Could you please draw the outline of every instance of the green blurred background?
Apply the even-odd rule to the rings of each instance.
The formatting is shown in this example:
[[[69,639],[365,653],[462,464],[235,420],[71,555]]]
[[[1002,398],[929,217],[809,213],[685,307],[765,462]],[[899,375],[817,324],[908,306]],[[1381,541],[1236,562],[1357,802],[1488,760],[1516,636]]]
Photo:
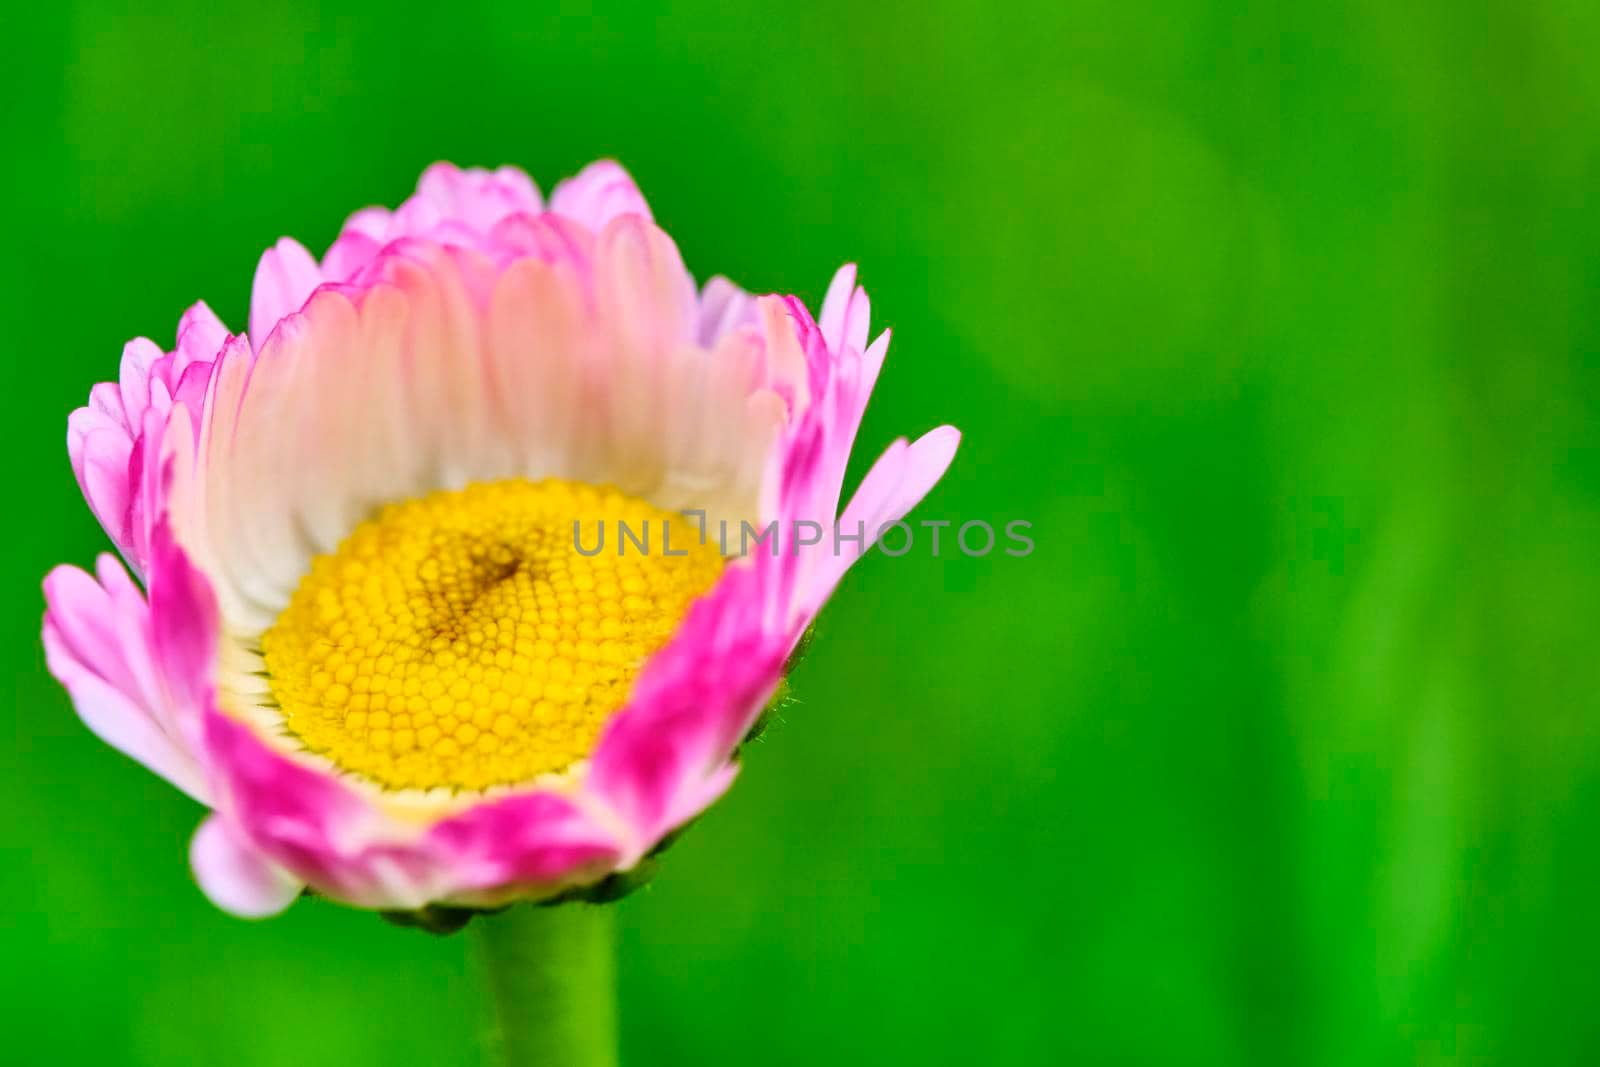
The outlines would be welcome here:
[[[601,154],[629,165],[694,271],[818,301],[836,264],[855,259],[894,344],[854,470],[895,436],[950,420],[967,433],[954,469],[917,517],[1033,521],[1037,552],[1026,560],[872,556],[849,576],[796,679],[800,700],[754,749],[736,788],[669,857],[659,881],[621,906],[622,1046],[628,1063],[1578,1064],[1600,1062],[1596,821],[1600,816],[1600,212],[1600,7],[1588,1],[1318,4],[1096,0],[982,9],[842,5],[735,14],[446,5],[344,16],[312,5],[15,5],[5,15],[3,388],[9,467],[2,652],[15,696],[0,744],[0,990],[9,1063],[474,1064],[479,986],[462,938],[435,939],[316,901],[259,925],[224,918],[193,887],[184,852],[200,809],[90,736],[42,666],[38,580],[55,561],[89,562],[105,540],[78,497],[63,449],[65,418],[137,333],[170,343],[179,312],[200,296],[241,329],[257,254],[283,232],[322,249],[354,207],[402,200],[430,160],[524,165],[544,187]]]

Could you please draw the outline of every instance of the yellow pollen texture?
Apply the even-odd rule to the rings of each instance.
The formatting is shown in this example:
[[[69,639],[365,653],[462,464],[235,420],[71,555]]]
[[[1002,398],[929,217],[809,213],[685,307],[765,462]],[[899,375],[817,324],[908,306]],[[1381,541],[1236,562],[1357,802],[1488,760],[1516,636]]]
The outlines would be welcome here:
[[[338,766],[391,789],[480,789],[562,770],[589,753],[608,714],[623,705],[643,661],[666,642],[693,600],[713,585],[724,564],[714,544],[700,545],[697,525],[612,489],[556,480],[507,480],[445,491],[389,506],[354,530],[335,552],[317,558],[262,643],[270,683],[290,734]],[[594,553],[603,526],[603,549]]]

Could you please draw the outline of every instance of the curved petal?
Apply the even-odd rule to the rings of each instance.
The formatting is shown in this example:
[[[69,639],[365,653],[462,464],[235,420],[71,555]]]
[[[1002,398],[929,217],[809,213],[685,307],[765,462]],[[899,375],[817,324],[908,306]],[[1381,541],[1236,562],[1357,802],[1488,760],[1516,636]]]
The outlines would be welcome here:
[[[219,776],[219,801],[235,825],[235,837],[276,865],[326,895],[366,908],[417,908],[436,901],[492,905],[510,897],[546,897],[566,886],[591,882],[617,867],[625,852],[613,833],[572,799],[541,790],[486,800],[428,826],[412,825],[383,813],[373,801],[321,770],[273,749],[245,725],[215,708],[206,719],[207,754]]]
[[[181,690],[183,666],[164,661],[158,650],[147,603],[115,558],[105,554],[98,562],[98,580],[76,567],[58,566],[44,581],[48,607],[42,632],[49,670],[68,690],[83,721],[102,739],[203,803],[209,803],[209,792],[200,766],[180,724],[185,710],[177,706],[174,690]]]
[[[220,909],[241,918],[265,918],[281,912],[299,896],[303,884],[239,839],[221,815],[212,815],[202,823],[193,838],[190,851],[191,865],[198,883],[207,896]]]
[[[137,338],[125,346],[120,369],[119,384],[121,416],[120,425],[131,432],[138,424],[139,417],[151,401],[151,378],[155,367],[164,354],[155,343],[144,338]]]
[[[350,281],[377,259],[390,244],[409,239],[418,239],[490,253],[501,248],[497,228],[505,219],[537,217],[544,209],[538,188],[524,171],[507,165],[491,171],[480,168],[462,169],[443,162],[430,165],[420,178],[416,194],[392,211],[379,207],[368,207],[352,215],[322,261],[323,276],[330,281]]]
[[[364,907],[420,907],[435,896],[423,870],[382,844],[381,818],[353,791],[324,770],[306,766],[267,746],[249,727],[214,707],[205,716],[205,753],[217,777],[218,805],[230,818],[242,841],[329,896]]]
[[[818,320],[818,324],[829,350],[835,353],[842,353],[850,348],[858,352],[865,350],[870,319],[870,302],[864,289],[855,285],[857,270],[855,264],[846,264],[837,271],[827,291]]]
[[[511,896],[539,896],[565,885],[589,883],[618,866],[623,854],[617,840],[571,799],[554,793],[534,792],[485,803],[432,826],[424,845],[448,873],[447,900],[491,904]]]
[[[814,573],[802,595],[803,611],[814,615],[853,563],[870,549],[887,527],[903,518],[936,484],[948,468],[959,445],[960,433],[953,426],[943,426],[929,432],[909,446],[903,438],[893,443],[869,471],[838,522],[842,533],[849,536],[849,551],[830,550]]]
[[[324,256],[321,267],[324,277],[331,282],[345,282],[353,278],[374,259],[380,254],[383,244],[381,240],[361,231],[347,228],[335,241]]]
[[[189,367],[197,363],[208,363],[215,358],[229,339],[229,330],[202,300],[191,306],[180,319],[174,353],[168,364],[160,371],[169,392],[176,393],[178,384]]]
[[[719,275],[709,279],[699,295],[699,344],[712,348],[723,338],[737,329],[755,327],[757,323],[755,298],[726,278]]]
[[[316,261],[304,247],[291,238],[285,237],[263,253],[255,274],[251,295],[248,334],[257,351],[265,344],[277,323],[292,312],[298,311],[324,278]]]
[[[697,602],[667,646],[650,659],[637,681],[628,705],[611,718],[597,746],[584,788],[632,830],[631,852],[623,858],[626,866],[725,789],[732,779],[726,763],[778,685],[789,646],[787,636],[764,625],[764,585],[791,559],[785,555],[729,567],[711,594]]]
[[[601,160],[589,165],[577,175],[558,184],[552,194],[549,210],[582,223],[595,233],[599,233],[613,220],[630,214],[651,222],[653,218],[647,203],[629,174],[620,164],[612,160]]]
[[[109,415],[92,407],[84,407],[73,412],[68,419],[68,453],[81,490],[89,507],[120,551],[128,552],[134,543],[129,513],[136,475],[129,469],[134,443],[128,431]]]
[[[441,218],[457,221],[479,233],[487,233],[501,218],[518,213],[537,214],[543,205],[538,190],[526,173],[515,167],[502,167],[492,172],[481,168],[462,169],[441,161],[427,168],[419,181],[417,192],[437,209]]]
[[[162,521],[153,533],[149,605],[151,649],[160,665],[173,712],[170,727],[191,750],[199,748],[199,713],[214,691],[222,624],[216,600],[205,575],[193,566],[173,539],[169,527]]]

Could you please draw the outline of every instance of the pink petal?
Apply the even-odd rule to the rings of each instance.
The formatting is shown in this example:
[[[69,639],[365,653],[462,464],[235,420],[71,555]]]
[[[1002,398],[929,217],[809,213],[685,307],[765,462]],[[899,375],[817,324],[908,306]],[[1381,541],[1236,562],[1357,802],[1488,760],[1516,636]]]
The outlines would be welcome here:
[[[137,472],[132,470],[130,462],[133,446],[128,433],[101,412],[86,408],[76,411],[69,420],[68,452],[86,501],[115,544],[126,552],[132,542],[133,532],[130,527],[129,508],[136,484]]]
[[[216,906],[229,913],[242,918],[264,918],[281,912],[296,899],[303,887],[302,883],[237,837],[221,815],[212,815],[203,822],[192,840],[190,853],[191,865],[200,887]]]
[[[629,215],[637,216],[648,222],[653,218],[647,203],[631,177],[621,165],[612,160],[602,160],[591,164],[577,175],[558,184],[552,193],[549,210],[579,222],[598,234],[614,219]]]
[[[449,868],[452,897],[513,886],[544,886],[583,880],[585,870],[595,876],[614,867],[622,854],[610,835],[568,798],[551,793],[531,793],[486,803],[435,825],[428,833],[428,846],[443,853],[441,859]]]
[[[501,219],[489,233],[489,242],[497,252],[510,257],[532,257],[547,263],[566,263],[572,266],[587,285],[595,238],[589,230],[569,219],[550,213],[538,215],[514,214]]]
[[[341,282],[351,280],[380,253],[382,246],[380,241],[365,233],[354,230],[346,230],[333,244],[322,260],[322,274],[328,281]]]
[[[441,219],[458,222],[475,234],[485,233],[501,219],[516,213],[538,214],[543,206],[537,188],[525,173],[514,167],[502,167],[493,172],[477,168],[463,170],[448,163],[436,163],[425,171],[418,183],[418,197],[425,199],[437,210]],[[415,236],[435,236],[421,231],[412,231]]]
[[[150,381],[153,367],[164,355],[159,347],[147,339],[137,338],[124,346],[119,384],[123,416],[122,425],[130,432],[140,424],[143,412],[150,402]]]
[[[870,318],[870,304],[865,290],[855,285],[857,271],[854,264],[847,264],[838,270],[827,292],[817,321],[829,351],[838,354],[849,348],[859,352],[865,348]]]
[[[177,708],[189,709],[188,724],[197,739],[198,711],[208,699],[214,687],[222,624],[214,594],[206,576],[193,566],[172,537],[169,529],[162,523],[152,536],[150,593],[151,647]]]
[[[913,509],[943,476],[948,469],[960,444],[961,434],[954,426],[944,425],[928,432],[911,445],[906,460],[906,467],[895,494],[887,504],[886,513],[892,516],[887,522],[901,519]]]
[[[869,471],[839,520],[840,531],[852,536],[860,529],[865,531],[861,543],[851,542],[837,552],[829,551],[801,597],[805,612],[814,613],[831,593],[850,566],[875,544],[884,527],[903,518],[944,475],[959,445],[960,433],[953,426],[943,426],[929,432],[910,446],[902,439],[892,444]]]
[[[379,244],[387,242],[391,230],[392,212],[385,208],[374,206],[355,211],[346,221],[340,235],[357,233],[367,237]]]
[[[249,727],[213,707],[205,714],[205,754],[218,782],[218,805],[231,816],[235,834],[251,848],[320,890],[353,902],[378,902],[371,871],[361,862],[359,829],[370,812],[364,802],[353,792],[324,771],[305,766],[268,747]]]
[[[645,348],[694,336],[690,326],[696,315],[697,295],[676,246],[666,234],[643,217],[629,215],[615,218],[601,234],[596,253],[596,285],[600,295],[602,316],[617,329],[627,343]]]
[[[778,684],[790,643],[786,634],[769,630],[764,623],[767,590],[776,570],[793,562],[787,554],[729,567],[711,594],[696,603],[670,642],[645,665],[628,705],[611,718],[595,751],[585,789],[633,831],[633,850],[623,860],[629,863],[727,787],[733,778],[726,768],[730,756]]]
[[[112,556],[103,556],[99,562],[105,585],[75,567],[59,566],[44,580],[47,605],[43,637],[49,670],[68,690],[83,721],[100,738],[205,804],[209,794],[198,762],[175,724],[180,717],[158,680],[168,676],[155,651],[147,605]]]
[[[284,237],[262,255],[252,286],[248,332],[254,348],[259,350],[280,320],[301,308],[314,290],[323,282],[323,275],[315,260],[303,246],[291,238]]]
[[[191,306],[181,318],[178,329],[173,363],[167,379],[167,385],[175,391],[177,382],[191,364],[209,362],[215,358],[229,338],[230,332],[204,301]]]
[[[726,278],[716,275],[708,280],[701,292],[699,300],[699,327],[697,333],[699,344],[713,348],[726,334],[740,327],[756,325],[755,299]]]

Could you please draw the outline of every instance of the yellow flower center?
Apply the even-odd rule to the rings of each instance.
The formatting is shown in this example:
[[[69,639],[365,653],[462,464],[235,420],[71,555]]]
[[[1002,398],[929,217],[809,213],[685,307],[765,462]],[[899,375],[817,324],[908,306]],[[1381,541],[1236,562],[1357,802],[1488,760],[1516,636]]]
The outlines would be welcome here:
[[[556,480],[518,480],[476,484],[389,506],[358,527],[333,553],[317,557],[262,643],[266,666],[287,729],[310,750],[387,788],[479,789],[561,771],[590,751],[607,716],[624,704],[643,661],[665,643],[693,600],[713,585],[724,564],[714,545],[701,545],[697,525],[612,489]]]

